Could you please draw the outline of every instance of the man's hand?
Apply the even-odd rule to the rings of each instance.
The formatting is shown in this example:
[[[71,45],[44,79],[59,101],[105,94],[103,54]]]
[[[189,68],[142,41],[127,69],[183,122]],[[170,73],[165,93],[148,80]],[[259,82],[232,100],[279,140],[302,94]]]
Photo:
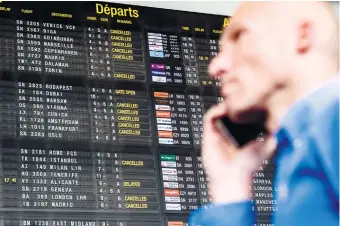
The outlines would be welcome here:
[[[205,115],[204,122],[203,143],[201,153],[203,165],[206,173],[209,178],[209,184],[212,201],[215,203],[230,203],[248,200],[250,192],[249,187],[252,186],[252,180],[254,174],[262,164],[263,161],[271,156],[273,152],[273,140],[265,139],[265,142],[251,141],[246,145],[239,149],[228,138],[223,135],[216,122],[220,117],[227,115],[227,110],[224,104],[222,103],[211,108]]]

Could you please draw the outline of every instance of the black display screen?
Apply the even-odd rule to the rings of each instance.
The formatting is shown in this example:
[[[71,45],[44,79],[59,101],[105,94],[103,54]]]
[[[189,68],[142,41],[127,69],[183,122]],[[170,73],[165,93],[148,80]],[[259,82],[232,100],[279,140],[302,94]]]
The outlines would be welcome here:
[[[209,63],[219,50],[219,36],[229,23],[229,17],[109,3],[93,2],[14,2],[0,1],[0,225],[9,226],[36,225],[53,226],[98,226],[187,225],[186,218],[190,211],[210,202],[207,182],[199,153],[202,142],[203,116],[207,109],[222,100],[219,96],[219,80],[208,77],[207,68]],[[254,208],[260,213],[259,223],[267,223],[271,212],[275,210],[275,202],[272,198],[271,170],[256,173]]]

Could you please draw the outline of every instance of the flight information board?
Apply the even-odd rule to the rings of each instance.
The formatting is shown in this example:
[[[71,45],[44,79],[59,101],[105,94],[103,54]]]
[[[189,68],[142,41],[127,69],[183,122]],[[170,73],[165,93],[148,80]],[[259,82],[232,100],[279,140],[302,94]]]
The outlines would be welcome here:
[[[193,157],[189,155],[175,155],[161,154],[161,173],[163,185],[164,198],[165,204],[165,211],[168,212],[189,211],[198,209],[198,198],[196,186],[196,178],[194,172]]]
[[[39,148],[2,148],[2,176],[3,174],[2,186],[3,190],[2,195],[3,202],[1,202],[2,207],[30,209],[33,208],[39,209],[43,208],[58,209],[83,210],[88,209],[108,211],[110,210],[125,211],[133,210],[136,211],[143,211],[147,210],[154,211],[158,211],[156,174],[153,156],[149,154],[141,154],[137,155],[119,152],[119,150],[100,150],[96,151],[82,150],[78,150],[66,148],[51,149]]]
[[[229,17],[150,8],[111,3],[91,2],[0,2],[0,225],[13,226],[55,225],[64,226],[156,226],[187,225],[187,217],[190,212],[210,202],[208,185],[199,151],[202,144],[204,113],[213,105],[222,100],[219,94],[220,80],[208,76],[208,65],[220,49],[219,37],[223,28],[229,26]],[[254,175],[253,201],[259,217],[258,223],[268,223],[271,212],[276,211],[272,193],[276,189],[271,182],[272,172],[270,166]]]
[[[180,54],[180,45],[179,36],[175,34],[170,34],[147,32],[148,39],[148,43],[152,78],[152,82],[156,83],[175,84],[183,84],[185,83],[182,65]]]
[[[192,137],[190,132],[189,117],[188,115],[186,97],[184,93],[157,92],[153,92],[157,131],[158,143],[162,146],[183,146],[192,147]]]

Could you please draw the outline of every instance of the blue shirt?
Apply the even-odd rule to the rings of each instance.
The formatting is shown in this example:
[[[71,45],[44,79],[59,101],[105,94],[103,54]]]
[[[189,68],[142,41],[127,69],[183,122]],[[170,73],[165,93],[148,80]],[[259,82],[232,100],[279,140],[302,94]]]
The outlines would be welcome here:
[[[336,78],[328,82],[295,103],[285,115],[280,124],[280,128],[275,135],[277,140],[277,152],[274,159],[276,167],[276,173],[274,183],[278,191],[274,193],[274,197],[277,201],[277,210],[274,214],[272,222],[275,226],[318,226],[322,225],[329,226],[339,226],[339,89],[340,79]],[[256,214],[252,209],[253,205],[250,200],[238,203],[219,205],[212,205],[206,210],[202,208],[192,213],[189,219],[189,225],[200,226],[251,226],[256,224]]]

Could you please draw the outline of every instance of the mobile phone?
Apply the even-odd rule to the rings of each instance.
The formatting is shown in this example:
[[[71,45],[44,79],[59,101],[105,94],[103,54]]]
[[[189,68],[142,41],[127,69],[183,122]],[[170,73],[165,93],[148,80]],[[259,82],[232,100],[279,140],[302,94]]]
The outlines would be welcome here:
[[[232,122],[228,117],[223,117],[217,121],[219,127],[224,135],[228,137],[237,147],[241,147],[248,143],[249,142],[256,139],[260,136],[266,134],[266,130],[264,126],[264,125],[252,123],[251,125],[250,123],[244,124],[240,124]]]

